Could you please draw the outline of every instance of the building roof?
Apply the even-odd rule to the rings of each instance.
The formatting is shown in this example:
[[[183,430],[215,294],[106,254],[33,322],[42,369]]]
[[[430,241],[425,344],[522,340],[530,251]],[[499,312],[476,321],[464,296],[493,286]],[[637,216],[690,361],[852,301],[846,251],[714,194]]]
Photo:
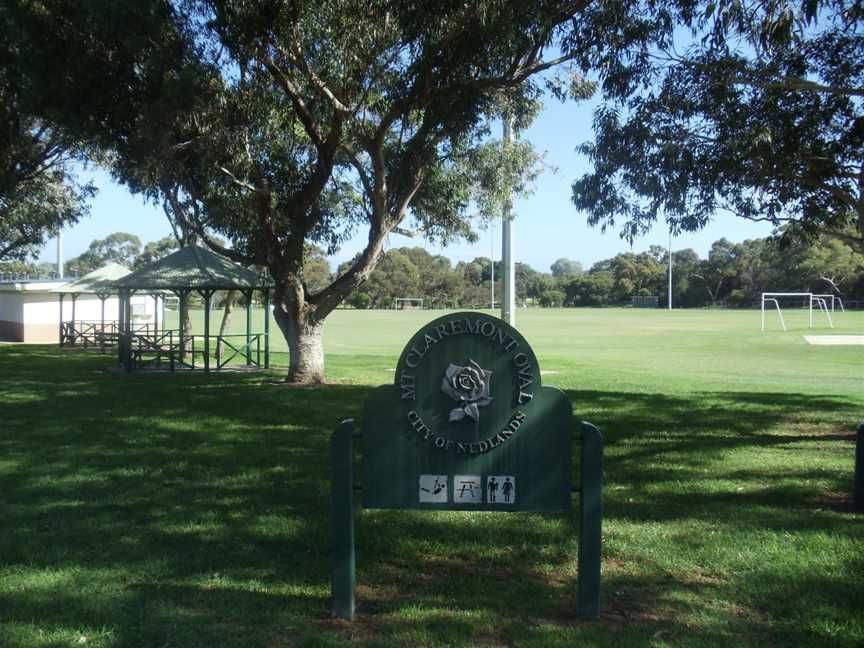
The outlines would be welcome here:
[[[113,281],[130,274],[130,270],[121,264],[110,263],[73,281],[52,289],[55,293],[78,294],[93,294],[104,295],[117,293],[118,289]]]
[[[113,282],[116,287],[137,290],[193,290],[198,289],[221,290],[247,290],[266,287],[268,283],[255,272],[211,251],[196,245],[188,245],[173,253]]]
[[[65,280],[58,280],[36,279],[34,280],[22,280],[0,281],[0,292],[6,293],[19,292],[36,292],[49,293],[54,292],[54,288],[67,284]]]

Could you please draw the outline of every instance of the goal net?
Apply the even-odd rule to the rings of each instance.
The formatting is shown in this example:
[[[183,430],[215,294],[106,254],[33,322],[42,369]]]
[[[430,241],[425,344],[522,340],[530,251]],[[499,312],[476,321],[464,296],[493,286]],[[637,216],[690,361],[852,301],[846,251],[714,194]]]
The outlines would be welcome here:
[[[790,326],[803,325],[804,321],[809,328],[813,328],[815,323],[826,322],[830,328],[834,328],[831,314],[834,310],[837,303],[842,307],[842,303],[832,295],[823,295],[806,292],[766,292],[761,294],[761,330],[765,331],[769,324],[773,320],[778,322],[783,331],[787,331]],[[772,311],[777,317],[772,317]]]
[[[395,310],[418,309],[423,309],[423,298],[394,298],[393,306]]]
[[[655,295],[638,295],[631,297],[631,306],[634,308],[658,308],[659,304],[659,297]]]

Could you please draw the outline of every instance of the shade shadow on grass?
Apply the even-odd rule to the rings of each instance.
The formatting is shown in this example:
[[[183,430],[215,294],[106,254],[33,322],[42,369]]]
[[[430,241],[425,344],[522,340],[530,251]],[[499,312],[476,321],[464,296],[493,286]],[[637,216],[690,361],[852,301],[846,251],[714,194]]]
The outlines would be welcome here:
[[[825,395],[698,392],[676,396],[618,391],[568,391],[578,416],[598,424],[605,434],[605,505],[607,534],[602,621],[592,625],[575,619],[577,510],[566,516],[361,511],[357,517],[359,616],[353,625],[330,620],[326,612],[329,571],[329,434],[341,419],[358,416],[369,387],[343,384],[301,389],[288,388],[259,375],[121,375],[103,373],[111,359],[36,350],[4,350],[0,355],[0,421],[0,486],[3,528],[0,538],[0,640],[51,646],[28,627],[57,634],[56,645],[68,645],[76,633],[92,636],[87,645],[144,646],[349,645],[655,645],[664,641],[679,645],[845,643],[861,590],[854,577],[864,569],[859,558],[847,560],[848,579],[773,565],[766,557],[761,570],[736,571],[735,563],[713,565],[702,557],[712,542],[692,530],[733,523],[743,537],[783,538],[787,532],[861,542],[861,519],[818,508],[814,493],[843,486],[842,474],[830,463],[806,466],[806,448],[842,451],[849,443],[841,421],[855,416],[854,403]],[[780,452],[795,455],[785,472],[733,461],[749,452],[781,463]],[[639,533],[657,527],[669,532],[660,541]],[[830,413],[827,423],[814,424],[813,412]],[[682,553],[681,561],[660,555],[665,551]]]

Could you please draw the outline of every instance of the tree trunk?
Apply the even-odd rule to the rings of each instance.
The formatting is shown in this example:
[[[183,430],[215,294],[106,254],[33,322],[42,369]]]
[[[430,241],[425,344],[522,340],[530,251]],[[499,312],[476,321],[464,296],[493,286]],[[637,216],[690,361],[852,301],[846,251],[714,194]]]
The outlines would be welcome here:
[[[224,336],[231,319],[231,317],[233,310],[233,300],[235,292],[234,290],[230,290],[227,294],[223,311],[223,315],[218,334],[219,338],[217,342],[217,357],[221,357],[222,353],[222,336]]]
[[[319,384],[325,382],[325,371],[323,341],[323,321],[318,321],[310,312],[308,308],[298,308],[295,314],[290,312],[281,304],[277,304],[274,308],[274,317],[288,344],[290,358],[287,382],[299,384]]]

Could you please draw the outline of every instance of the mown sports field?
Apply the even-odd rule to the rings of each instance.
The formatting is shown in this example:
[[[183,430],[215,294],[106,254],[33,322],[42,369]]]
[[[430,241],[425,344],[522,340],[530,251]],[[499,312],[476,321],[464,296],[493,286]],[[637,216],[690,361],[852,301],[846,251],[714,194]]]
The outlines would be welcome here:
[[[280,384],[278,366],[269,374],[117,374],[111,357],[47,347],[0,345],[0,646],[672,646],[859,645],[864,643],[864,515],[851,512],[850,499],[855,424],[864,417],[864,346],[820,347],[806,344],[806,314],[788,315],[789,331],[759,332],[759,311],[527,310],[518,312],[520,329],[538,353],[545,382],[565,389],[578,417],[598,424],[606,440],[602,618],[594,624],[575,620],[577,515],[360,512],[357,518],[359,615],[352,625],[328,616],[328,438],[336,422],[358,415],[369,387],[392,380],[398,354],[411,334],[440,312],[335,312],[325,328],[329,385],[297,389]],[[864,334],[864,313],[835,314],[836,333]],[[286,360],[274,326],[274,365]],[[242,331],[243,311],[236,311],[233,330]]]

